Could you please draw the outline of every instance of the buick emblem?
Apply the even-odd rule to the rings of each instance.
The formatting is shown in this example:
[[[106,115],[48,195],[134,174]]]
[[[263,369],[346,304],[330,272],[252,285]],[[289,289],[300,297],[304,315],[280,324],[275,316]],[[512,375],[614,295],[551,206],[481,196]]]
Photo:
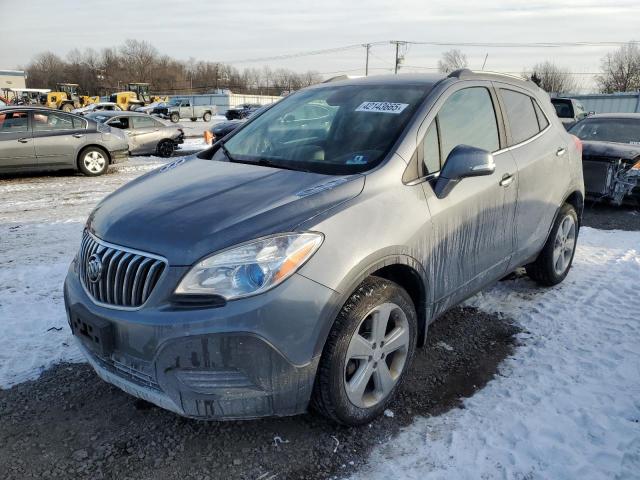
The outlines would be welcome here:
[[[87,262],[87,275],[90,282],[95,284],[101,279],[103,266],[101,257],[97,253],[93,253],[89,258]]]

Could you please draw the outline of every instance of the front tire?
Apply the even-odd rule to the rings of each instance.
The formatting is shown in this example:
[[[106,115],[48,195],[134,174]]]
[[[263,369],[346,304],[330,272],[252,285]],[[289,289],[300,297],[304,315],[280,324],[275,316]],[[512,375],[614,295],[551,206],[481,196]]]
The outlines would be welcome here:
[[[555,220],[548,239],[536,260],[524,268],[531,279],[544,286],[553,286],[562,282],[570,270],[575,253],[579,229],[578,217],[575,208],[569,204],[563,204]]]
[[[80,171],[87,176],[98,176],[104,174],[108,170],[109,160],[107,153],[102,149],[98,147],[88,147],[81,152],[78,159],[78,166]]]
[[[175,145],[173,141],[169,140],[162,140],[157,146],[156,150],[159,157],[163,158],[167,158],[172,156],[175,149]]]
[[[415,307],[407,292],[394,282],[376,277],[368,277],[352,294],[339,313],[327,340],[319,365],[312,400],[312,407],[326,417],[338,423],[348,425],[361,425],[369,422],[381,414],[394,395],[410,364],[415,350],[417,334],[417,317]]]
[[[177,123],[179,121],[180,117],[178,113],[172,113],[170,116],[170,121],[174,123]]]

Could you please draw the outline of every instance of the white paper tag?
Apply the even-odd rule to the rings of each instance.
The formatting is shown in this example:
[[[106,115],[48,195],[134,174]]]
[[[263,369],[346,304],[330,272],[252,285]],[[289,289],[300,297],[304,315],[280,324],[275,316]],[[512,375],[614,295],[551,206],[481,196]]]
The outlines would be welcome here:
[[[384,102],[364,102],[359,105],[355,111],[362,112],[370,112],[383,113],[400,114],[409,104],[400,103]]]

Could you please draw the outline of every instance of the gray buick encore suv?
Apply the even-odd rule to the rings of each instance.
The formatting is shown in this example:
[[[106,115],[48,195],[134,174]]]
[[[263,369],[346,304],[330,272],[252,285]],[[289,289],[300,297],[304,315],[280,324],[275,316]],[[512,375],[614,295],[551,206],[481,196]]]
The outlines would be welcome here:
[[[64,291],[70,326],[91,365],[101,378],[138,397],[184,416],[203,419],[235,419],[298,414],[311,407],[337,422],[350,425],[366,423],[385,409],[410,365],[415,348],[423,343],[430,323],[453,306],[522,265],[536,282],[549,286],[562,282],[571,267],[582,213],[584,192],[579,141],[566,132],[546,94],[533,84],[508,76],[459,70],[447,76],[423,75],[380,76],[324,83],[300,91],[281,100],[202,153],[174,161],[127,184],[101,202],[88,218],[78,253],[69,270]]]

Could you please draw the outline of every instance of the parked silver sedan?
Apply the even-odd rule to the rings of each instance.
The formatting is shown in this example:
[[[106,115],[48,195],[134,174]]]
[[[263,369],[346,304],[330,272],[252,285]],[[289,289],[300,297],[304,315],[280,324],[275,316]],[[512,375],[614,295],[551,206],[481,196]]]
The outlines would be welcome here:
[[[131,112],[102,111],[86,115],[86,117],[114,128],[124,131],[128,140],[129,150],[132,155],[138,155],[153,154],[162,157],[170,157],[178,145],[184,143],[184,132],[180,125],[175,125],[143,113]]]
[[[0,107],[0,174],[38,170],[76,169],[89,176],[96,176],[105,173],[110,165],[128,159],[128,146],[125,135],[120,131],[79,116],[42,107],[14,106],[12,107]]]

